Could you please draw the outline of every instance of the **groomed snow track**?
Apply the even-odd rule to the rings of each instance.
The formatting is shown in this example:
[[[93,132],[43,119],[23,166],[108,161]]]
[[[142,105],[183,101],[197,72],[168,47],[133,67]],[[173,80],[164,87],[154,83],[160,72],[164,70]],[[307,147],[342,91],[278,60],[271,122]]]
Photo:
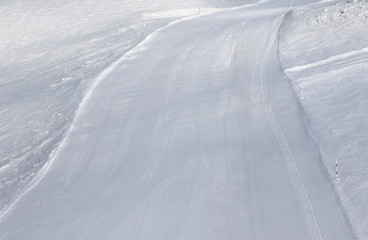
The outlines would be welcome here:
[[[70,132],[45,175],[34,187],[20,197],[0,220],[0,239],[143,239],[186,239],[190,240],[219,239],[276,239],[347,240],[353,238],[319,157],[318,149],[309,136],[296,97],[283,72],[278,59],[278,34],[286,9],[265,9],[255,6],[252,10],[245,8],[181,22],[160,30],[122,59],[94,89],[83,104]]]

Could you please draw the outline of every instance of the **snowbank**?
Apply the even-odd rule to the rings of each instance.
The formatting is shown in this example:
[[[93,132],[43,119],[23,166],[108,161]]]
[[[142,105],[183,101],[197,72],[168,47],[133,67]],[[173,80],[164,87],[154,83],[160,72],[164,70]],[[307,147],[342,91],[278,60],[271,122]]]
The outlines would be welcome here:
[[[368,111],[368,99],[365,95],[368,91],[368,79],[367,75],[368,65],[368,6],[366,1],[354,1],[356,2],[340,3],[326,7],[313,7],[309,9],[299,9],[292,12],[287,18],[281,32],[280,51],[280,58],[286,73],[291,80],[300,99],[309,121],[311,134],[319,145],[325,166],[334,184],[349,218],[359,239],[368,239],[368,136]],[[339,182],[335,181],[335,163],[338,159],[338,172]]]

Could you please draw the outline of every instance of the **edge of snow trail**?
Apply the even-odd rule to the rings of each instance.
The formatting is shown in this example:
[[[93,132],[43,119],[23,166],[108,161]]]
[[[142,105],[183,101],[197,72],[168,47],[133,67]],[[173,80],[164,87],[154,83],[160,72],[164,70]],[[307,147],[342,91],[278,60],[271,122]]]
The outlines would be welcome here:
[[[93,82],[88,88],[85,93],[74,115],[72,122],[62,138],[61,138],[59,142],[55,144],[56,147],[52,150],[46,162],[33,178],[15,198],[13,201],[3,207],[0,211],[0,222],[3,217],[9,213],[16,204],[20,198],[34,187],[39,182],[40,182],[45,174],[50,168],[57,157],[58,153],[62,150],[68,140],[68,138],[73,129],[73,127],[78,119],[78,116],[84,111],[84,107],[92,95],[94,91],[98,86],[117,66],[125,61],[130,59],[130,57],[136,53],[156,35],[161,31],[173,25],[177,24],[181,22],[203,17],[221,12],[225,12],[252,7],[263,3],[270,0],[262,0],[255,3],[242,5],[234,7],[217,9],[204,9],[200,14],[181,18],[167,23],[165,26],[159,28],[147,36],[140,42],[127,52],[118,59],[113,62],[108,66],[100,73],[98,75]]]

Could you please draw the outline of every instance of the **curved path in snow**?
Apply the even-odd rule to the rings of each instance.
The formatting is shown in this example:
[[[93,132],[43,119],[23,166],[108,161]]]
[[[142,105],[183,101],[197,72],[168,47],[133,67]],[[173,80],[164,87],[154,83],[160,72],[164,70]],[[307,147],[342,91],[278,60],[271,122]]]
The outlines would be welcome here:
[[[308,134],[297,99],[280,66],[278,55],[278,34],[286,9],[240,9],[178,23],[160,30],[122,59],[95,88],[83,105],[68,135],[47,172],[37,184],[17,200],[13,207],[0,219],[0,239],[143,239],[168,239],[209,240],[240,239],[271,240],[320,239],[343,240],[352,239],[350,230],[319,157],[318,149]]]

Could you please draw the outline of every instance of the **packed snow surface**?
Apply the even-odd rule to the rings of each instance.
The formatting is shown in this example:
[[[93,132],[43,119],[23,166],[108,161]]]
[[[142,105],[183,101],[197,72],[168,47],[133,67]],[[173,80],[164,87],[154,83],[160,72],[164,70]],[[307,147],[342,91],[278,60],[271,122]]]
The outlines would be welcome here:
[[[364,93],[367,89],[364,77],[367,67],[367,10],[365,1],[333,5],[327,2],[313,4],[303,1],[287,1],[189,1],[44,1],[3,1],[0,5],[0,74],[0,177],[0,239],[263,239],[367,239],[367,195],[361,190],[367,187],[366,134]],[[334,181],[335,159],[339,159],[339,182]]]

